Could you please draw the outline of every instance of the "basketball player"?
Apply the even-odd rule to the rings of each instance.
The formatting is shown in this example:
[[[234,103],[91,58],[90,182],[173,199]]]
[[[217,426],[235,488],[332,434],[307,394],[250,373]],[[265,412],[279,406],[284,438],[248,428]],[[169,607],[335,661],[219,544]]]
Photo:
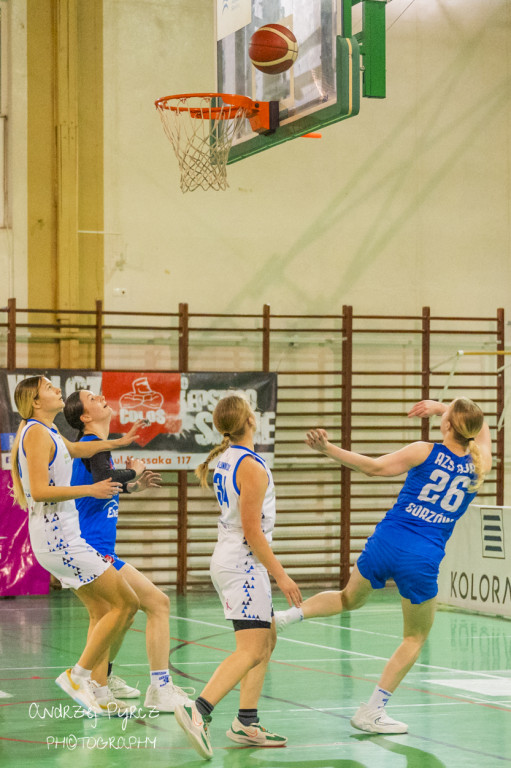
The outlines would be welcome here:
[[[11,452],[11,468],[13,484],[13,496],[18,504],[29,511],[29,534],[33,551],[40,564],[83,599],[108,603],[109,609],[98,622],[89,636],[84,650],[74,667],[63,672],[55,682],[84,708],[96,715],[126,714],[129,710],[125,703],[116,701],[107,689],[103,690],[91,678],[91,671],[104,656],[119,634],[123,634],[138,609],[138,599],[133,591],[106,558],[86,543],[80,535],[78,515],[74,499],[90,495],[102,500],[114,498],[120,484],[108,478],[92,485],[70,487],[73,457],[87,458],[98,452],[126,446],[137,439],[138,421],[123,438],[87,443],[71,443],[63,437],[53,423],[55,417],[64,407],[60,389],[44,376],[35,376],[19,381],[14,394],[15,404],[22,418]]]
[[[432,625],[435,613],[439,565],[445,553],[445,546],[457,521],[465,512],[491,468],[492,459],[490,434],[481,409],[469,399],[459,397],[449,405],[429,400],[421,401],[413,406],[408,415],[426,418],[435,414],[441,415],[442,443],[415,442],[395,452],[375,459],[336,447],[330,443],[326,431],[319,429],[309,431],[306,439],[307,445],[346,467],[370,476],[391,477],[409,472],[396,502],[369,538],[344,590],[340,592],[322,592],[308,599],[299,607],[276,613],[277,631],[305,618],[330,616],[359,608],[365,603],[373,589],[383,588],[388,578],[393,578],[401,595],[404,624],[404,640],[384,668],[382,675],[368,702],[361,705],[350,722],[354,727],[367,732],[394,734],[407,732],[407,725],[388,716],[384,708],[392,694],[417,659]]]
[[[273,554],[270,546],[276,517],[274,485],[271,472],[263,458],[254,452],[255,415],[247,401],[238,395],[229,395],[218,402],[213,414],[214,425],[223,437],[222,443],[211,451],[206,460],[196,471],[203,487],[207,487],[209,463],[219,455],[213,478],[213,484],[221,510],[218,526],[218,540],[211,560],[210,573],[224,609],[225,617],[233,622],[237,650],[220,664],[196,701],[178,705],[175,710],[176,719],[186,733],[190,742],[201,756],[208,759],[212,756],[208,727],[214,707],[240,680],[240,709],[226,736],[240,744],[265,747],[286,745],[287,739],[263,728],[259,721],[257,707],[268,663],[276,641],[269,572],[290,603],[299,606],[302,600],[300,590]]]
[[[115,552],[119,503],[119,493],[107,500],[84,496],[76,500],[82,537],[92,547],[106,557],[134,591],[147,618],[146,633],[146,646],[150,669],[150,683],[147,689],[144,705],[162,712],[173,712],[175,705],[189,700],[187,694],[172,683],[169,670],[170,632],[169,624],[170,604],[169,598],[136,568],[120,559]],[[161,476],[145,469],[144,463],[139,460],[132,461],[127,469],[115,469],[110,452],[101,452],[88,459],[76,458],[73,462],[71,485],[84,486],[109,478],[122,484],[122,492],[133,493],[161,485]],[[87,390],[73,392],[66,400],[64,414],[71,427],[78,430],[78,442],[85,444],[91,444],[108,439],[112,411],[104,397]],[[117,699],[137,698],[141,691],[130,686],[121,678],[112,674],[112,663],[124,638],[119,634],[109,653],[92,672],[93,679],[109,688]],[[90,603],[85,596],[84,603],[89,611],[90,622],[89,633],[93,630],[99,619],[110,607],[106,604],[98,606],[96,601]]]

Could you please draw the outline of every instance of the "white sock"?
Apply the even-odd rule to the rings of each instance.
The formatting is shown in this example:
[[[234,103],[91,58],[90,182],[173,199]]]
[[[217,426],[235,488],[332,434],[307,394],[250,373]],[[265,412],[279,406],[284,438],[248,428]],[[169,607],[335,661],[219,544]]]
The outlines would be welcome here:
[[[94,689],[94,693],[97,699],[99,700],[108,696],[109,690],[108,686],[104,685],[106,686],[100,686]]]
[[[164,687],[167,683],[171,682],[170,673],[169,669],[150,671],[151,685],[158,687]]]
[[[301,607],[293,606],[286,611],[285,612],[286,622],[289,624],[293,624],[304,620],[304,616],[303,611]]]
[[[75,683],[80,679],[91,679],[91,671],[93,670],[88,670],[84,668],[77,664],[75,664],[71,671],[71,676]]]
[[[387,691],[383,689],[378,686],[376,686],[368,702],[368,706],[372,709],[384,708],[393,693]]]

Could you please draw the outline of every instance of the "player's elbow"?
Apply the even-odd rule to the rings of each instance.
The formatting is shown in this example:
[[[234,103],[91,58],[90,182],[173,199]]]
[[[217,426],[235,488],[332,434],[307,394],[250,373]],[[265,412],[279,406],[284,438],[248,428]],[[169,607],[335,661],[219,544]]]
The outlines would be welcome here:
[[[31,496],[33,501],[37,503],[39,502],[43,502],[47,501],[46,495],[47,495],[43,490],[37,489],[31,489]]]

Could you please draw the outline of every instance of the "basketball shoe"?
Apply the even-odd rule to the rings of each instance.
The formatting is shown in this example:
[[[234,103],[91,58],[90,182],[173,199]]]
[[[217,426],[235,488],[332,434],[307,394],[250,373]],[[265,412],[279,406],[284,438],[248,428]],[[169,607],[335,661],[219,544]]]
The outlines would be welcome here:
[[[206,759],[211,759],[213,752],[210,741],[208,730],[208,726],[211,721],[211,716],[202,716],[197,709],[195,702],[190,701],[186,704],[178,704],[175,709],[175,716],[176,720],[185,732],[189,742],[199,754]]]
[[[350,722],[354,728],[371,733],[396,734],[406,733],[409,727],[404,723],[393,719],[388,716],[384,708],[380,707],[371,710],[367,704],[362,703]]]
[[[190,694],[181,688],[175,685],[170,681],[164,686],[158,687],[151,684],[147,689],[144,706],[162,712],[173,713],[177,705],[182,705],[189,704],[190,700],[189,696],[195,694],[195,689],[190,689]]]
[[[288,738],[268,731],[259,723],[254,723],[249,726],[243,725],[236,717],[226,734],[231,740],[241,744],[246,744],[263,747],[282,747],[286,745]]]
[[[107,685],[112,692],[115,698],[122,699],[130,699],[139,697],[141,694],[140,690],[134,687],[129,686],[127,682],[118,676],[113,674],[107,677]]]
[[[58,686],[78,704],[84,709],[89,711],[97,715],[102,715],[103,713],[97,701],[94,691],[94,682],[89,678],[78,677],[76,683],[71,676],[71,669],[67,669],[59,675],[55,681]]]

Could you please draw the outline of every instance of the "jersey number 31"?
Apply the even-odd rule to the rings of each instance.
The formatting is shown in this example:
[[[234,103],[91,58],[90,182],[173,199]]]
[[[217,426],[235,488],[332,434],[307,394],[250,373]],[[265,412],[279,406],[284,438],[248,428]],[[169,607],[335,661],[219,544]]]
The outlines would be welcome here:
[[[218,472],[214,474],[213,481],[214,488],[219,502],[220,506],[224,505],[229,506],[227,491],[225,486],[226,480],[225,476],[224,476]]]

